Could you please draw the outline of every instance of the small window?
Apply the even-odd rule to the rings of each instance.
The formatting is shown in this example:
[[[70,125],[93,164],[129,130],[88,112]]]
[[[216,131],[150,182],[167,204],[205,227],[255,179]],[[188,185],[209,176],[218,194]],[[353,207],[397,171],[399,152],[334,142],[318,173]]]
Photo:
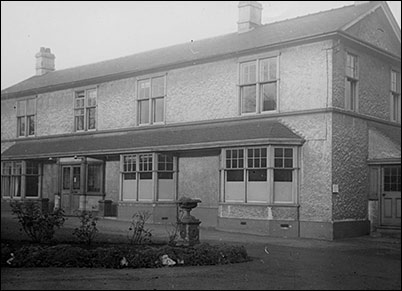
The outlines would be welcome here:
[[[36,115],[36,99],[30,99],[26,100],[21,100],[17,102],[17,136],[20,137],[34,136],[36,127],[35,123]]]
[[[345,92],[345,109],[353,111],[358,111],[358,60],[357,56],[347,53],[346,71]]]
[[[90,89],[88,90],[84,90],[75,92],[74,109],[74,123],[75,131],[81,131],[94,130],[96,129],[97,109],[97,89]]]
[[[395,122],[401,123],[401,74],[393,70],[391,72],[391,103],[391,120]]]
[[[138,81],[138,121],[140,125],[145,124],[150,124],[163,123],[165,119],[165,98],[166,94],[165,81],[165,76],[162,76]]]

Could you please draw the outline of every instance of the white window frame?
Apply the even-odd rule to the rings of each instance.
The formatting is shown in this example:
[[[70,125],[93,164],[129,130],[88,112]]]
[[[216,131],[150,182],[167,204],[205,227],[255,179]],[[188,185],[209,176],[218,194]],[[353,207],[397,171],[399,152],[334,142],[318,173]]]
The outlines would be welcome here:
[[[348,51],[346,54],[345,77],[345,109],[355,112],[359,112],[359,59],[357,55]],[[350,60],[354,60],[352,67],[349,63]],[[352,91],[355,94],[352,97]],[[349,88],[348,83],[351,83]],[[351,88],[354,87],[354,90]]]
[[[139,78],[137,80],[137,124],[140,126],[152,125],[165,124],[166,116],[166,110],[167,82],[167,74],[160,74],[156,75]],[[164,83],[163,86],[163,94],[154,95],[153,84],[153,80],[162,78]],[[156,112],[156,103],[158,99],[162,99],[163,108],[162,119],[161,121],[156,120],[155,116]],[[142,109],[140,103],[148,100],[148,122],[142,122],[141,117]],[[149,96],[142,96],[141,91],[141,83],[149,81]]]
[[[34,98],[30,98],[21,100],[17,100],[16,104],[17,112],[16,110],[17,126],[17,132],[16,134],[18,138],[29,137],[33,137],[36,135],[37,127],[37,119],[36,121],[37,115],[37,99],[35,96]],[[29,134],[30,121],[29,117],[33,117],[33,122],[34,126],[33,130],[33,134]],[[28,104],[31,100],[33,103],[33,108],[34,106],[33,112],[28,112]],[[23,120],[24,124],[24,133],[22,134],[21,135],[20,120]],[[24,108],[23,113],[19,114],[20,108],[20,104],[24,104]]]
[[[239,59],[238,68],[238,94],[239,114],[243,116],[247,115],[266,114],[275,113],[279,112],[280,98],[279,94],[280,90],[280,80],[279,76],[280,70],[280,57],[278,52],[274,52],[267,54],[263,54]],[[263,110],[264,103],[263,105],[264,98],[262,98],[262,86],[269,84],[276,84],[276,92],[275,90],[276,98],[275,102],[276,108],[273,110]],[[242,89],[248,86],[255,86],[255,105],[255,112],[243,112],[243,102]],[[263,62],[270,59],[275,59],[276,68],[275,73],[275,78],[270,78],[272,72],[268,71],[269,79],[263,80],[262,64]],[[253,64],[254,63],[256,68],[254,81],[247,80],[246,82],[244,79],[243,70],[243,66],[247,64]]]
[[[35,199],[40,198],[41,194],[41,184],[42,168],[41,163],[37,162],[37,173],[28,173],[27,168],[27,164],[34,161],[24,161],[5,161],[1,162],[2,194],[2,198],[9,199],[17,199],[15,200],[24,199]],[[27,176],[34,176],[38,177],[38,187],[36,196],[27,196],[26,193],[27,189],[26,185],[27,181]],[[9,192],[4,194],[6,182],[5,179],[10,179],[10,187],[8,188]],[[20,188],[18,197],[15,195],[15,191],[16,183],[17,179],[19,179],[18,187]],[[9,173],[6,173],[5,164],[10,162],[11,166]]]
[[[74,90],[74,105],[73,103],[74,111],[74,132],[96,131],[98,126],[98,87],[89,87],[91,88],[86,88]],[[94,116],[95,128],[89,128],[89,117],[90,119],[89,113],[91,109],[95,109],[95,118]],[[83,117],[83,129],[77,129],[77,117]],[[90,104],[89,97],[91,92],[95,92],[95,104]],[[77,101],[77,97],[81,93],[83,93],[83,97],[79,99],[83,99],[83,104],[78,106]],[[77,114],[77,110],[83,110],[83,114]]]
[[[390,111],[391,121],[399,123],[401,123],[401,73],[396,70],[392,69],[391,72],[390,96]]]
[[[169,153],[138,153],[134,154],[122,154],[120,157],[120,201],[125,202],[147,202],[151,203],[160,202],[173,202],[177,197],[177,157]],[[172,173],[173,192],[171,199],[164,198],[160,198],[159,187],[159,181],[158,174],[161,173]],[[140,173],[145,173],[152,172],[152,199],[140,199],[139,187],[140,181]],[[124,197],[123,180],[125,174],[135,174],[135,199],[128,199]],[[172,170],[160,170],[158,165],[159,159],[159,155],[172,157],[173,166]],[[152,169],[140,169],[140,164],[141,156],[148,156],[152,158]],[[130,170],[125,169],[124,166],[125,157],[130,157],[134,160],[135,168],[132,167]]]
[[[300,163],[299,158],[299,147],[292,145],[264,145],[262,146],[256,145],[254,146],[244,147],[226,148],[222,149],[221,154],[221,192],[220,199],[222,203],[253,204],[293,205],[298,204],[298,191],[299,183],[298,178],[300,169],[299,166]],[[292,180],[291,201],[275,201],[274,174],[275,169],[279,169],[275,165],[275,157],[274,152],[276,148],[287,149],[292,149],[292,168],[285,168],[292,171]],[[260,170],[262,169],[266,169],[266,199],[258,201],[251,200],[248,190],[248,185],[250,184],[249,177],[249,172],[256,169]],[[239,181],[238,183],[242,182],[244,185],[244,197],[242,201],[236,200],[231,200],[227,199],[228,192],[226,194],[227,172],[231,170],[243,170],[243,181]],[[248,149],[256,150],[254,149],[266,149],[266,165],[261,165],[249,167],[248,160]],[[227,159],[226,152],[236,150],[243,150],[243,168],[234,168],[227,165]],[[243,188],[240,184],[239,188]]]

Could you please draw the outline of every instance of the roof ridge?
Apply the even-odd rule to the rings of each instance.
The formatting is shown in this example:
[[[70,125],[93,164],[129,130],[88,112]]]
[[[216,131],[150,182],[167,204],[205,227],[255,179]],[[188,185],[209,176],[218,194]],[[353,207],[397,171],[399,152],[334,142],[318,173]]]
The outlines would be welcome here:
[[[174,44],[153,49],[149,50],[146,50],[123,56],[110,59],[106,59],[101,61],[97,61],[92,63],[74,66],[49,72],[50,73],[60,72],[72,69],[104,63],[121,59],[127,58],[146,53],[156,52],[157,51],[184,45],[188,42],[182,42],[180,43]],[[299,16],[268,23],[266,23],[256,28],[256,29],[267,26],[283,22],[290,21],[297,19],[314,16],[318,14],[331,12],[342,9],[355,7],[353,5],[344,6],[328,10],[320,11]],[[224,34],[208,37],[203,38],[195,40],[190,40],[189,44],[197,42],[205,41],[225,37],[232,34],[234,35],[238,34],[237,30],[236,32],[232,32]],[[34,75],[30,78],[35,77]]]

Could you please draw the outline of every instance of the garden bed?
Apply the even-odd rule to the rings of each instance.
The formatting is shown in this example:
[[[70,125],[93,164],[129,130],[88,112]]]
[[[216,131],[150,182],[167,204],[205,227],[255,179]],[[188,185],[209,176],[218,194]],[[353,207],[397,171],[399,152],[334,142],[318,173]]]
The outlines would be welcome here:
[[[141,245],[134,245],[122,243],[95,243],[90,246],[71,242],[52,244],[34,243],[26,241],[9,241],[2,240],[1,247],[1,267],[76,267],[99,268],[156,268],[166,266],[193,266],[227,264],[247,262],[251,260],[244,246],[236,246],[224,244],[218,244],[214,245],[207,243],[202,243],[191,247],[179,246],[171,246],[167,244],[157,243]]]

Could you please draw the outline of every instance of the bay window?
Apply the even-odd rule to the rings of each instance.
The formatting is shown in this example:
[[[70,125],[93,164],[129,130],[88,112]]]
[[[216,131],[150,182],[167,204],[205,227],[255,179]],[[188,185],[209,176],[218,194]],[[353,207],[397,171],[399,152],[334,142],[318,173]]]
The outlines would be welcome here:
[[[176,199],[175,180],[176,182],[176,158],[171,155],[165,154],[130,154],[121,156],[121,200],[126,201],[137,201],[141,202],[158,201],[172,201]]]
[[[248,203],[256,203],[293,204],[297,203],[297,182],[298,168],[297,147],[261,146],[263,147],[256,147],[229,149],[224,149],[222,152],[223,160],[222,165],[223,191],[222,202]]]

